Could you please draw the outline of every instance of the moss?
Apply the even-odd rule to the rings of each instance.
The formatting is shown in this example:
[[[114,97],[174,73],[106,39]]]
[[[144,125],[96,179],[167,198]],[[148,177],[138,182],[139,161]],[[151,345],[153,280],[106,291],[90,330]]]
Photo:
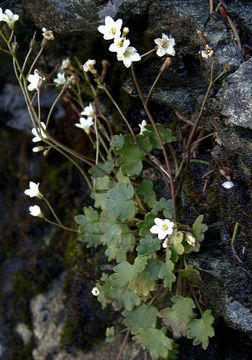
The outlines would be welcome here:
[[[17,349],[13,351],[9,359],[12,360],[33,360],[32,352],[33,348],[33,346],[32,342],[29,342],[26,346],[21,348],[17,348]],[[17,344],[14,345],[17,346]]]

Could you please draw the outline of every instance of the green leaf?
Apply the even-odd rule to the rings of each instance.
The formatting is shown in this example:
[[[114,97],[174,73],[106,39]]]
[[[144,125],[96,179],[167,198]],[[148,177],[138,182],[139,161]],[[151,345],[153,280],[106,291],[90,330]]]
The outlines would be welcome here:
[[[143,169],[142,161],[145,157],[145,152],[140,149],[135,143],[135,140],[131,136],[127,135],[128,136],[124,136],[124,143],[122,147],[120,142],[120,147],[116,146],[114,149],[115,154],[120,156],[115,164],[121,168],[123,175],[132,176],[139,175]],[[151,148],[148,137],[146,139],[141,136],[137,138],[139,142],[143,148],[149,151]]]
[[[86,215],[79,215],[75,217],[75,221],[79,224],[80,224],[79,228],[79,232],[81,233],[80,237],[80,241],[87,242],[87,247],[89,247],[96,246],[100,244],[102,239],[102,235],[104,231],[104,227],[102,225],[99,221],[99,215],[97,211],[96,211],[91,207],[87,208],[84,208],[84,214]]]
[[[145,216],[144,220],[137,223],[137,226],[139,230],[139,235],[143,237],[148,236],[146,235],[150,234],[150,229],[153,225],[154,223],[155,215],[151,213],[147,213]]]
[[[91,194],[91,198],[95,200],[95,204],[93,205],[97,208],[101,208],[103,210],[105,210],[105,204],[108,197],[108,191],[110,187],[111,189],[111,181],[108,176],[104,176],[102,177],[98,177],[96,180],[96,184],[95,189]]]
[[[115,134],[114,139],[112,142],[112,146],[116,147],[115,148],[115,150],[119,150],[123,147],[124,143],[124,136],[122,135],[116,135]]]
[[[115,337],[115,331],[113,326],[111,327],[106,328],[106,335],[105,342],[108,343],[112,343],[114,341]]]
[[[172,271],[174,270],[174,263],[170,260],[171,252],[168,248],[166,251],[166,262],[162,264],[161,269],[160,267],[159,278],[164,280],[164,287],[166,287],[168,286],[169,291],[171,291],[172,285],[172,283],[176,281],[176,278]]]
[[[108,198],[110,198],[106,201],[105,206],[107,210],[111,210],[115,209],[117,213],[117,215],[122,221],[130,219],[134,217],[136,211],[134,202],[132,199],[134,195],[134,189],[132,185],[123,183],[118,183],[117,185],[108,192]]]
[[[178,255],[182,255],[184,252],[184,248],[182,244],[183,238],[184,238],[184,234],[183,233],[178,231],[174,231],[172,235],[171,235],[169,240],[173,247],[177,253]]]
[[[177,140],[176,137],[173,136],[172,133],[171,129],[167,128],[167,126],[166,125],[157,123],[156,125],[162,139],[163,143],[163,144],[170,143]],[[154,129],[153,126],[149,125],[147,125],[146,128],[149,131],[144,132],[143,135],[144,137],[148,137],[150,140],[151,145],[152,143],[152,148],[155,149],[162,149],[162,148],[159,141]]]
[[[148,296],[152,290],[153,291],[155,289],[156,283],[151,277],[149,271],[148,271],[145,269],[144,271],[138,274],[136,279],[134,283],[130,286],[135,290],[135,293],[139,295]]]
[[[173,217],[173,212],[172,201],[171,199],[167,200],[163,198],[162,198],[158,201],[157,201],[153,208],[151,212],[152,214],[156,215],[160,212],[163,211],[163,214],[165,218],[172,219]]]
[[[137,247],[136,250],[138,251],[139,255],[151,255],[153,254],[160,249],[160,242],[162,241],[156,238],[154,239],[151,234],[147,234],[145,238],[140,239],[140,243]]]
[[[153,185],[151,181],[147,180],[143,180],[142,182],[137,189],[137,193],[141,196],[143,197],[144,201],[148,206],[149,208],[153,208],[156,202],[156,195],[153,189]]]
[[[169,351],[170,350],[172,350],[173,341],[166,336],[161,330],[153,328],[147,328],[140,334],[135,336],[134,338],[137,342],[141,343],[144,348],[149,352],[154,359],[158,359],[160,357],[166,359],[167,359]]]
[[[209,338],[214,336],[214,330],[212,326],[213,322],[214,322],[214,318],[211,314],[211,310],[206,310],[203,315],[201,319],[193,319],[188,323],[189,331],[186,338],[193,339],[193,344],[195,345],[202,344],[202,348],[206,350],[208,346],[209,342]]]
[[[196,242],[201,242],[204,238],[204,233],[208,228],[206,224],[202,223],[203,221],[203,215],[199,215],[194,222],[192,228],[192,233],[196,240]]]
[[[178,272],[182,277],[187,279],[195,284],[199,284],[201,280],[200,273],[200,272],[191,265],[187,265],[185,269],[179,269]]]
[[[160,271],[161,268],[163,263],[161,261],[151,258],[152,259],[148,259],[148,261],[147,265],[145,269],[149,272],[150,276],[150,277],[152,280],[156,280],[159,279],[159,275]]]
[[[142,306],[136,307],[132,312],[126,311],[123,312],[123,316],[125,317],[124,321],[123,321],[126,326],[130,328],[132,334],[136,334],[143,331],[144,329],[149,328],[154,328],[156,325],[157,315],[158,311],[157,308],[153,306],[149,306],[145,304],[140,305]]]
[[[195,316],[193,310],[195,308],[195,304],[191,298],[185,297],[178,295],[171,298],[173,304],[172,308],[165,308],[159,313],[159,317],[161,317],[163,322],[169,329],[173,331],[173,335],[176,339],[182,336],[186,336],[188,329],[188,323],[191,318]]]
[[[111,275],[111,279],[114,287],[126,287],[131,285],[136,280],[137,274],[143,271],[147,262],[147,258],[144,256],[137,256],[133,265],[132,265],[126,261],[123,262],[114,267],[114,269],[115,273]]]
[[[114,165],[112,160],[109,160],[104,163],[98,163],[97,166],[108,173],[109,174],[110,174],[112,170]],[[89,169],[89,173],[95,178],[104,177],[104,173],[99,170],[99,169],[93,167]]]

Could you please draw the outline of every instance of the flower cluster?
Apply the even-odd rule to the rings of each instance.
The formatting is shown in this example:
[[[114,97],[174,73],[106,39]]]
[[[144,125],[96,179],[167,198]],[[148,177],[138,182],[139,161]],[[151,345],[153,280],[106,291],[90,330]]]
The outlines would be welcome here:
[[[95,116],[93,107],[91,103],[90,103],[88,107],[87,105],[81,113],[82,116],[80,117],[79,122],[80,123],[76,123],[75,126],[80,128],[84,130],[88,135],[90,131],[90,128],[93,124],[93,120]]]
[[[122,18],[115,21],[108,15],[105,19],[105,25],[101,25],[98,27],[98,31],[103,34],[104,40],[113,40],[113,43],[110,45],[109,50],[116,53],[118,61],[122,61],[127,68],[131,66],[132,62],[139,61],[141,60],[141,56],[139,55],[137,51],[134,47],[130,46],[130,41],[126,37],[129,31],[125,26],[121,32],[122,24]]]
[[[8,9],[7,8],[3,14],[2,8],[0,8],[0,22],[2,21],[6,22],[10,29],[14,29],[15,23],[19,18],[19,15],[15,14],[10,10]]]

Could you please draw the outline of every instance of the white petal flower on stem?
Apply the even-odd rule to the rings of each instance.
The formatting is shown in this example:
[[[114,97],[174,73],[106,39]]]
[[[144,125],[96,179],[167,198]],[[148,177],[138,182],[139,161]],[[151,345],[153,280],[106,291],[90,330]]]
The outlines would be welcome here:
[[[33,205],[35,206],[31,206],[29,207],[30,215],[38,217],[43,217],[43,215],[39,206],[37,205]]]
[[[80,117],[79,122],[81,123],[76,123],[75,126],[82,129],[88,134],[89,134],[90,130],[90,128],[93,124],[93,119],[90,117],[89,116],[86,120],[86,118]]]
[[[226,189],[228,189],[226,190],[230,189],[234,187],[234,183],[231,181],[227,181],[223,183],[222,182],[222,186]]]
[[[105,17],[105,25],[101,25],[98,27],[98,31],[103,34],[104,39],[107,40],[111,40],[113,39],[121,36],[122,19],[119,19],[115,21],[109,16]]]
[[[130,44],[130,41],[127,39],[123,37],[118,37],[120,38],[115,38],[113,43],[110,46],[108,51],[115,52],[119,55],[123,55],[123,54],[126,50]]]
[[[41,198],[41,194],[42,195],[39,190],[39,183],[37,183],[37,184],[31,181],[29,183],[29,189],[26,189],[24,192],[27,196],[32,197],[37,197]]]
[[[33,146],[32,151],[36,153],[39,152],[43,151],[45,148],[42,146],[36,146],[38,147],[34,147]]]
[[[65,75],[63,72],[59,72],[57,75],[57,79],[56,77],[53,81],[56,85],[57,87],[63,85],[67,82],[67,78],[66,80]]]
[[[189,245],[194,246],[195,246],[196,242],[196,241],[195,237],[191,234],[186,234],[186,239],[185,239]]]
[[[41,129],[38,130],[38,132],[36,128],[34,128],[32,129],[32,133],[34,136],[35,137],[31,140],[34,142],[38,142],[41,141],[41,137],[46,139],[47,137],[46,133],[43,130],[43,129],[46,130],[46,126],[44,122],[39,123],[41,124]]]
[[[139,124],[140,130],[140,134],[138,135],[142,135],[144,131],[147,131],[147,129],[145,128],[147,124],[146,120],[143,120],[141,124]]]
[[[100,293],[99,289],[96,287],[94,287],[91,292],[94,296],[98,296]]]
[[[133,47],[129,46],[125,51],[124,53],[120,55],[118,53],[117,56],[118,61],[123,61],[124,65],[128,68],[131,66],[132,62],[139,61],[141,60],[141,56],[137,53],[137,50]]]
[[[5,21],[8,25],[10,29],[13,29],[16,21],[19,19],[19,15],[15,14],[13,14],[11,10],[7,9],[6,9],[4,13],[2,15],[2,21]]]
[[[69,58],[65,58],[67,59],[63,59],[61,64],[61,68],[62,70],[69,69],[71,66],[71,62]]]
[[[162,33],[162,38],[158,38],[154,40],[155,44],[159,45],[156,53],[159,57],[161,57],[167,54],[170,55],[175,56],[175,52],[174,45],[175,47],[175,42],[174,38],[168,36]]]
[[[34,72],[34,74],[30,74],[27,79],[30,83],[28,86],[28,89],[29,91],[38,90],[42,83],[42,81],[45,79],[41,76],[40,76],[37,69],[35,69]]]
[[[169,219],[165,219],[163,220],[159,218],[155,218],[154,221],[156,225],[152,226],[150,230],[151,233],[156,234],[157,234],[159,239],[162,240],[166,238],[167,236],[172,234],[173,232],[174,224],[175,226],[174,222],[170,221]]]
[[[42,29],[42,34],[44,38],[50,41],[53,41],[54,39],[54,35],[52,31],[51,30],[47,30],[44,26]]]
[[[205,50],[199,52],[201,55],[203,59],[207,59],[212,57],[214,54],[214,50],[213,52],[212,48],[207,44],[206,43]]]
[[[82,65],[84,71],[87,72],[89,71],[93,73],[97,71],[94,68],[95,63],[96,65],[96,61],[92,59],[90,59],[86,61],[83,66]]]
[[[88,107],[87,105],[81,113],[81,115],[88,117],[94,118],[94,111],[93,107],[91,103],[90,102]]]

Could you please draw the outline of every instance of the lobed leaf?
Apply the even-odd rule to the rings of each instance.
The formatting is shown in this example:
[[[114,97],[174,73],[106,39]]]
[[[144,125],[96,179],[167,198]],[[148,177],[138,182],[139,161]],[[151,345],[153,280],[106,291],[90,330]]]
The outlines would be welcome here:
[[[186,338],[193,339],[193,344],[195,345],[202,344],[202,348],[206,350],[208,346],[209,342],[209,337],[213,337],[214,335],[214,330],[212,326],[213,322],[214,322],[214,318],[211,314],[211,310],[206,310],[203,315],[201,319],[193,319],[188,323],[189,331]]]

